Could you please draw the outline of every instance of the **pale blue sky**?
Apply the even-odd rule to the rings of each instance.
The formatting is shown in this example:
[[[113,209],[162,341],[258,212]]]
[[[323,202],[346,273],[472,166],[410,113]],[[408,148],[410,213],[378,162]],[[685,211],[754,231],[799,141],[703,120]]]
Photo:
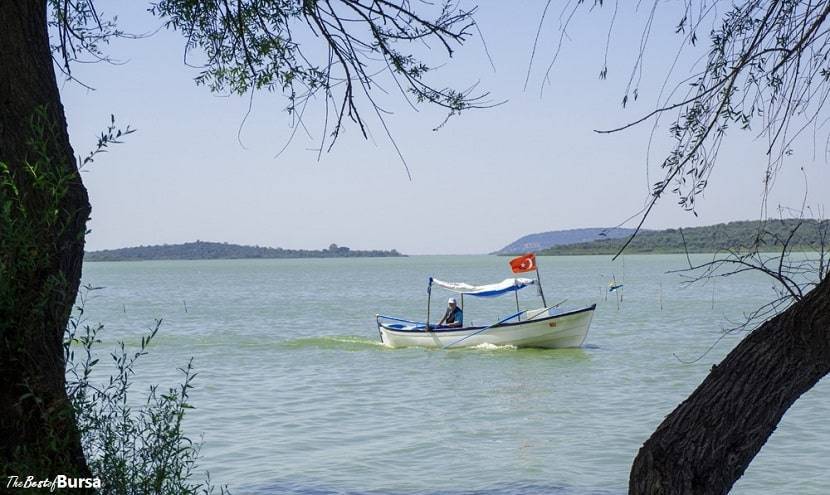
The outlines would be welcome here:
[[[619,105],[640,38],[642,16],[620,12],[610,53],[608,81],[599,81],[610,9],[577,15],[541,98],[541,82],[558,40],[559,7],[552,6],[540,43],[527,92],[522,90],[535,32],[545,2],[481,2],[478,19],[497,69],[493,73],[479,39],[473,39],[433,76],[461,88],[477,82],[495,101],[508,100],[498,108],[465,112],[436,133],[432,131],[443,115],[432,108],[413,113],[387,79],[379,81],[390,94],[377,97],[393,114],[386,120],[412,171],[412,182],[376,119],[368,118],[373,139],[365,141],[351,125],[332,151],[317,159],[322,117],[318,108],[307,110],[305,119],[313,140],[301,130],[283,155],[274,158],[292,132],[281,94],[254,94],[253,109],[241,132],[242,147],[236,137],[248,105],[247,98],[215,96],[192,81],[197,71],[182,64],[183,37],[163,30],[148,39],[116,41],[110,48],[111,56],[127,63],[76,65],[75,76],[97,89],[91,92],[73,83],[63,83],[62,92],[72,142],[79,155],[88,152],[111,115],[139,130],[124,143],[99,159],[83,174],[93,204],[88,250],[204,240],[319,250],[333,242],[356,249],[395,248],[408,254],[483,253],[498,249],[521,235],[548,230],[615,225],[641,208],[651,182],[659,178],[658,154],[653,155],[647,177],[645,157],[650,124],[612,136],[594,134],[591,129],[615,126],[652,109],[679,40],[674,34],[675,15],[669,10],[657,17],[648,49],[640,99],[623,110]],[[761,145],[745,133],[726,143],[696,217],[676,206],[676,198],[666,195],[645,224],[649,228],[689,226],[760,217],[764,158]],[[824,208],[830,193],[830,165],[825,161],[823,142],[815,150],[806,138],[779,176],[769,205],[800,206],[805,193],[802,166],[809,177],[808,204]],[[144,2],[102,1],[103,11],[117,13],[125,30],[150,31],[161,23],[144,12]],[[652,149],[665,149],[667,133],[662,128]],[[674,79],[688,75],[684,68]]]

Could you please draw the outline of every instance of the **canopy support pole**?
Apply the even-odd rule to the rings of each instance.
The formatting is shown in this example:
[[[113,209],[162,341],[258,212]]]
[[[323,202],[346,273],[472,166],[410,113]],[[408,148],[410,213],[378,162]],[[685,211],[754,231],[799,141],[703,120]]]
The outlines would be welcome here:
[[[538,264],[537,263],[536,268],[537,279],[539,290],[540,295],[543,302],[543,306],[547,308],[547,306],[543,290],[540,276],[538,268]]]
[[[433,279],[430,276],[428,283],[428,287],[427,291],[428,293],[427,310],[427,314],[425,324],[425,331],[430,332],[429,320],[430,322],[430,314],[431,292],[431,288]]]

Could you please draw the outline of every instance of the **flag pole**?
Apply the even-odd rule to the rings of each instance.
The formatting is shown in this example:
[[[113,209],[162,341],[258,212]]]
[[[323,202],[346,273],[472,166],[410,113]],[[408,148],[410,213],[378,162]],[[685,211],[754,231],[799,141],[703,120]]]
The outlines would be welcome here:
[[[518,293],[517,283],[516,282],[514,278],[514,292],[516,303],[516,305],[518,320],[521,321],[521,311],[519,306]]]
[[[537,280],[539,288],[540,295],[542,299],[544,307],[548,307],[547,306],[543,290],[540,276],[538,268],[538,263],[535,263],[536,267]]]

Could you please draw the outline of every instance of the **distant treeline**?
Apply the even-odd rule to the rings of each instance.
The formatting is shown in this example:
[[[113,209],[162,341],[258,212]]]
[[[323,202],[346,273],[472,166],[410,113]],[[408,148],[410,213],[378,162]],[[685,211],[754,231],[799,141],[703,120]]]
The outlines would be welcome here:
[[[404,256],[396,250],[352,250],[348,247],[331,244],[328,249],[316,250],[300,250],[254,246],[248,246],[225,243],[197,241],[191,243],[163,245],[143,246],[87,252],[84,261],[122,261],[232,259],[313,258],[366,257],[395,257]]]
[[[750,248],[759,239],[759,250],[764,251],[780,250],[783,242],[787,239],[794,228],[801,222],[789,244],[795,250],[816,249],[823,242],[829,242],[828,233],[830,226],[827,221],[789,219],[768,221],[762,225],[759,221],[740,221],[701,227],[682,228],[682,235],[680,229],[670,229],[655,231],[643,231],[638,234],[626,249],[625,253],[682,253],[686,250],[691,253],[709,253],[730,249],[737,250]],[[621,249],[627,238],[602,240],[557,246],[541,251],[536,254],[547,255],[613,254]]]

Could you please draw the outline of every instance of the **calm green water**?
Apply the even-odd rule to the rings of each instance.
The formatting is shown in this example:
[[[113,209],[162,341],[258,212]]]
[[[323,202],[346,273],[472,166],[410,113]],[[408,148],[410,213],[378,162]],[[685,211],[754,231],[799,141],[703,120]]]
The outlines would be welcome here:
[[[630,464],[637,450],[665,415],[683,400],[743,335],[730,336],[693,364],[721,335],[721,330],[768,299],[771,285],[759,275],[717,280],[714,284],[683,287],[679,276],[664,272],[684,266],[684,256],[628,256],[613,264],[608,257],[567,257],[539,258],[548,302],[569,298],[565,306],[599,303],[585,348],[569,350],[461,349],[457,350],[387,349],[379,345],[374,315],[380,313],[424,319],[427,276],[473,283],[496,282],[510,275],[505,258],[482,256],[430,256],[390,259],[184,261],[127,263],[89,263],[84,266],[84,282],[106,288],[92,293],[86,305],[89,319],[105,323],[104,347],[123,339],[134,344],[157,317],[165,320],[159,339],[139,369],[136,392],[151,383],[174,384],[176,369],[193,356],[199,375],[187,427],[192,436],[204,435],[203,463],[214,481],[229,484],[234,493],[373,493],[426,494],[625,493]],[[830,451],[830,385],[826,381],[798,400],[733,492],[738,493],[829,493],[830,473],[825,469]],[[512,297],[483,302],[466,299],[465,320],[483,324],[516,311]],[[605,289],[612,274],[625,284],[622,303]],[[540,306],[532,287],[520,296],[523,307]],[[436,289],[433,316],[442,309],[446,295]]]

